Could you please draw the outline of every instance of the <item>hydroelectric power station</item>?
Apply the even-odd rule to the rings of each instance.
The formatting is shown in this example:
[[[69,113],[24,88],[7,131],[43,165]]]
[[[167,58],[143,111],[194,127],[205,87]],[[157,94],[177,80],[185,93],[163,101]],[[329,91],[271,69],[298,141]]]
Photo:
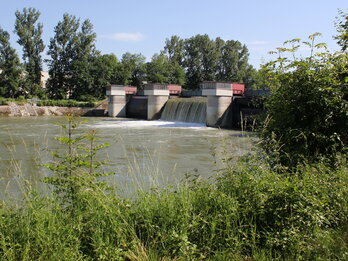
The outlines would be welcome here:
[[[108,97],[108,115],[111,117],[118,117],[137,118],[151,120],[159,120],[200,123],[212,127],[235,128],[241,127],[246,119],[250,118],[250,115],[261,113],[262,108],[254,105],[251,95],[245,96],[244,84],[223,82],[202,82],[200,90],[188,92],[182,92],[181,86],[169,84],[146,84],[143,90],[138,91],[135,87],[130,86],[112,85],[107,87],[106,93]]]

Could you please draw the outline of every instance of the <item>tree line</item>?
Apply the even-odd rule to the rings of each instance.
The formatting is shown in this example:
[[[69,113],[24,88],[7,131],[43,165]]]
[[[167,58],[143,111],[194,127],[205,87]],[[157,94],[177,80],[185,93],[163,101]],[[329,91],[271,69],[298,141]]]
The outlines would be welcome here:
[[[247,47],[238,41],[232,40],[225,41],[220,38],[212,39],[207,35],[197,35],[187,39],[183,39],[178,36],[172,36],[165,40],[165,46],[160,52],[153,55],[150,62],[146,62],[146,57],[141,54],[124,53],[120,60],[113,54],[102,54],[96,47],[96,36],[91,21],[87,19],[82,21],[74,15],[64,14],[62,20],[54,27],[54,35],[50,40],[47,53],[50,58],[43,60],[41,55],[46,47],[42,39],[43,24],[39,22],[40,12],[34,8],[25,8],[21,11],[16,11],[14,31],[18,37],[17,43],[23,48],[22,63],[15,49],[11,46],[9,33],[0,27],[0,96],[14,98],[19,96],[58,99],[70,98],[80,100],[97,99],[105,97],[105,86],[112,84],[131,85],[141,88],[145,82],[168,83],[179,84],[188,89],[197,89],[201,81],[224,81],[243,82],[250,86],[255,82],[255,75],[256,71],[248,62],[249,53]],[[47,63],[49,71],[49,79],[46,86],[42,89],[41,76],[43,62]]]

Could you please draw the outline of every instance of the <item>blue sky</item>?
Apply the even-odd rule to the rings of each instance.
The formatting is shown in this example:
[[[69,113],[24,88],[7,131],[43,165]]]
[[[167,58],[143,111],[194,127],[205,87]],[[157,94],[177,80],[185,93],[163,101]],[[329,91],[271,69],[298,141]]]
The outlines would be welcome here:
[[[207,34],[212,38],[220,37],[226,40],[238,40],[248,47],[250,54],[249,62],[257,68],[259,64],[270,59],[268,52],[279,46],[286,40],[297,38],[305,39],[309,35],[316,32],[320,32],[324,35],[319,40],[327,43],[331,50],[339,50],[332,37],[336,32],[334,25],[335,18],[338,14],[338,9],[346,10],[348,6],[347,0],[262,0],[246,0],[242,1],[228,0],[168,0],[100,0],[96,1],[86,0],[0,0],[1,4],[0,13],[0,26],[11,33],[11,42],[21,55],[21,47],[16,43],[17,37],[13,33],[16,9],[21,11],[24,7],[34,7],[41,12],[40,21],[44,26],[43,39],[47,47],[50,38],[54,36],[54,28],[65,12],[84,19],[90,19],[97,34],[97,48],[104,54],[114,53],[120,58],[124,52],[141,53],[150,60],[153,54],[158,53],[164,46],[165,39],[173,35],[178,35],[183,38],[188,38],[197,34]]]

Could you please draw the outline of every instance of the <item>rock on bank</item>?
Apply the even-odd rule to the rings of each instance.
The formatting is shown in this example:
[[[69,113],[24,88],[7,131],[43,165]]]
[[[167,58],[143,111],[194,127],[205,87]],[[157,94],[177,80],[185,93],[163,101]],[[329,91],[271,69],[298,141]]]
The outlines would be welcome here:
[[[0,106],[0,116],[16,117],[19,116],[60,116],[70,114],[78,116],[105,116],[105,110],[103,109],[92,108],[78,107],[68,107],[46,106],[38,106],[27,103],[20,105],[15,103],[11,102],[7,104],[9,105],[4,105]]]

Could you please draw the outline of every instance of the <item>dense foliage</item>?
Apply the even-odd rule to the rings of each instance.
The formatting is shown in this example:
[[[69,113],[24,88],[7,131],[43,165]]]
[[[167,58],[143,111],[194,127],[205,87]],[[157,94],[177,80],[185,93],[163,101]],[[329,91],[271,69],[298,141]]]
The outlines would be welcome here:
[[[51,39],[48,53],[52,58],[48,60],[49,68],[49,73],[50,77],[48,82],[47,89],[49,97],[57,99],[71,98],[76,99],[83,95],[99,95],[95,98],[100,98],[105,95],[95,90],[95,78],[93,74],[94,65],[97,61],[98,53],[95,48],[96,35],[93,31],[93,26],[87,18],[80,26],[79,19],[72,15],[64,14],[63,19],[55,28],[55,36]]]
[[[84,102],[82,101],[78,101],[71,99],[67,100],[41,100],[37,102],[37,106],[49,106],[68,107],[94,107],[95,105],[95,103],[91,101]]]
[[[10,42],[10,38],[9,33],[5,31],[0,27],[0,97],[13,98],[18,96],[20,91],[22,69],[18,55],[15,49],[11,47]]]
[[[183,68],[177,63],[171,62],[169,58],[162,52],[161,54],[155,54],[152,58],[151,62],[146,64],[147,68],[147,80],[151,82],[158,83],[175,83],[181,85],[185,85],[185,72]]]
[[[340,15],[337,19],[336,23],[336,27],[339,34],[338,35],[334,37],[337,41],[338,45],[340,45],[342,50],[343,51],[347,51],[348,45],[348,14],[341,10],[339,10],[339,15]]]
[[[49,68],[49,73],[50,77],[47,84],[47,90],[49,97],[59,99],[63,99],[67,94],[72,92],[72,86],[71,82],[72,74],[72,66],[75,44],[76,33],[79,27],[79,23],[75,17],[64,13],[63,21],[58,23],[54,30],[55,31],[55,35],[50,41],[49,49],[48,54],[52,57],[47,61],[50,69]]]
[[[187,39],[182,39],[177,36],[173,36],[165,42],[164,52],[172,64],[179,65],[185,69],[186,75],[186,87],[189,89],[197,89],[202,81],[219,81],[242,82],[249,84],[251,76],[254,72],[252,66],[248,64],[248,57],[249,55],[247,47],[238,41],[231,40],[225,41],[219,37],[214,40],[210,39],[208,35],[197,35]]]
[[[15,25],[15,31],[19,38],[17,42],[23,47],[23,57],[26,73],[26,80],[24,83],[23,88],[27,95],[29,94],[33,96],[42,96],[43,92],[41,84],[41,80],[42,62],[41,54],[44,50],[44,45],[43,41],[41,37],[43,29],[43,25],[41,23],[37,23],[40,15],[40,12],[34,8],[24,8],[22,12],[17,10],[15,13],[16,18]]]
[[[267,71],[268,83],[272,90],[272,94],[267,102],[268,116],[261,131],[262,145],[269,155],[276,156],[274,164],[279,164],[286,167],[295,167],[300,163],[325,161],[332,166],[336,165],[347,152],[348,132],[348,84],[347,71],[348,57],[346,53],[333,53],[324,52],[314,53],[325,45],[315,43],[315,38],[319,34],[315,34],[310,37],[310,43],[303,43],[309,46],[311,54],[308,58],[296,58],[296,50],[300,47],[298,38],[289,42],[293,48],[278,48],[279,59],[268,64],[262,69]],[[292,53],[292,58],[282,57],[286,51]]]
[[[24,96],[19,96],[16,98],[8,98],[0,97],[0,105],[8,105],[8,103],[13,102],[17,103],[18,104],[23,104],[27,102],[27,99],[24,98]]]

